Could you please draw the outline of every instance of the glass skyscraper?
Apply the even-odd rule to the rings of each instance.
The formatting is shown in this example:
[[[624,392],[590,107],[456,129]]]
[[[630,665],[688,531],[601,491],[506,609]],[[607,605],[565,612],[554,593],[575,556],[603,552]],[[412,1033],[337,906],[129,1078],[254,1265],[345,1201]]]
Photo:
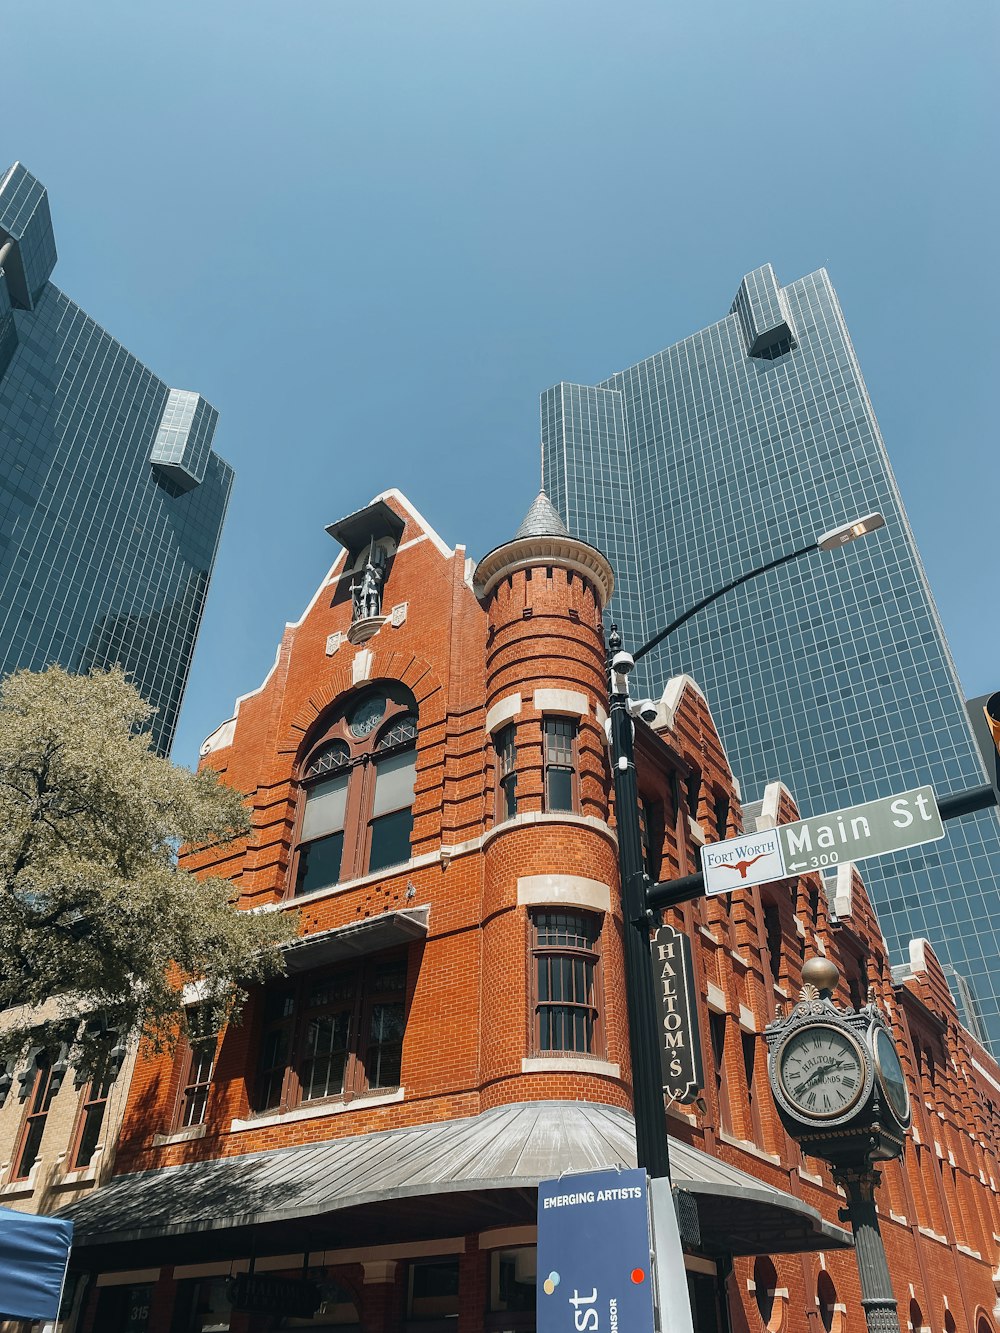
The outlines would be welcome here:
[[[747,802],[759,798],[766,783],[780,778],[808,816],[930,783],[940,796],[984,784],[986,776],[964,706],[964,698],[835,292],[823,269],[782,288],[769,264],[747,275],[726,318],[594,386],[561,383],[542,394],[543,483],[571,531],[607,553],[618,581],[610,612],[633,652],[691,604],[731,579],[853,517],[878,510],[887,528],[838,552],[805,558],[755,580],[694,617],[639,665],[634,676],[640,693],[657,696],[668,676],[688,671],[704,689]],[[905,961],[910,938],[927,937],[945,966],[970,1027],[1000,1055],[1000,820],[993,809],[947,823],[945,840],[861,867],[896,963]]]
[[[172,741],[233,479],[232,468],[211,450],[218,413],[196,393],[169,388],[48,280],[57,259],[46,191],[19,163],[0,177],[0,674],[59,663],[73,672],[120,663],[158,712],[153,725],[156,746],[165,753]]]

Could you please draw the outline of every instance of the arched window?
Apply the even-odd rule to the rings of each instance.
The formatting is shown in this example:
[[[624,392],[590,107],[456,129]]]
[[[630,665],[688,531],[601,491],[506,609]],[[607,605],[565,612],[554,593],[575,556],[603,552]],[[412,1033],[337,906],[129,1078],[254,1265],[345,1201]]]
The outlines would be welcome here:
[[[300,768],[301,789],[296,852],[293,869],[294,893],[302,894],[409,861],[416,762],[417,708],[411,693],[399,683],[386,683],[342,704],[305,756]]]
[[[922,1310],[918,1303],[915,1299],[911,1299],[909,1306],[909,1326],[913,1333],[919,1333],[924,1326]]]

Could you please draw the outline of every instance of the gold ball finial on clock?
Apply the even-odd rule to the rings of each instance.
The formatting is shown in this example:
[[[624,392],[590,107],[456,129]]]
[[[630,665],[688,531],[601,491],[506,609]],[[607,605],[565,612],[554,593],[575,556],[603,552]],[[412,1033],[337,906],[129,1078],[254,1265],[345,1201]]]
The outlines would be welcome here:
[[[834,962],[826,958],[817,956],[809,959],[802,965],[802,978],[803,986],[809,985],[814,986],[821,996],[831,995],[835,988],[839,979],[839,970]]]

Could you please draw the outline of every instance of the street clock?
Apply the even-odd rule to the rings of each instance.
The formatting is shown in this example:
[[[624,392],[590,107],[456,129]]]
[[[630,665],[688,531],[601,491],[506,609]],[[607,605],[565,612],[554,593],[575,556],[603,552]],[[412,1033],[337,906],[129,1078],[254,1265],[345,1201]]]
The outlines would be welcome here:
[[[900,1156],[910,1119],[909,1096],[903,1072],[888,1023],[873,1002],[859,1010],[836,1008],[831,997],[840,973],[830,960],[815,957],[802,966],[803,985],[799,1001],[788,1015],[780,1015],[767,1029],[769,1083],[781,1119],[787,1131],[809,1153],[835,1164],[885,1160]]]
[[[853,1034],[827,1022],[812,1022],[792,1030],[782,1043],[775,1060],[775,1093],[791,1113],[809,1121],[820,1121],[825,1124],[840,1123],[852,1113],[870,1087],[872,1071],[861,1044]]]
[[[766,1029],[769,1083],[783,1125],[805,1152],[829,1162],[835,1183],[844,1191],[846,1206],[838,1215],[852,1227],[868,1333],[899,1333],[898,1313],[881,1235],[875,1196],[880,1177],[878,1163],[901,1156],[910,1119],[910,1102],[906,1081],[889,1025],[873,1000],[860,1009],[838,1009],[831,999],[840,975],[836,965],[826,958],[812,958],[803,964],[801,996],[788,1015],[781,1013]]]

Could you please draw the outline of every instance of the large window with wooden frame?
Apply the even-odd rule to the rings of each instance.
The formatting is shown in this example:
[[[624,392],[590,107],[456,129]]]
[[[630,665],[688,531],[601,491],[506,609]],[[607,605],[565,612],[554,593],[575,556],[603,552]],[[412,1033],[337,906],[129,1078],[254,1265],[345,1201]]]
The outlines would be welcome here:
[[[590,912],[558,910],[537,910],[531,916],[534,1032],[534,1048],[537,1053],[562,1052],[596,1055],[603,1052],[600,963],[601,916]]]
[[[25,1114],[12,1159],[13,1163],[12,1180],[26,1180],[38,1158],[47,1117],[56,1089],[53,1067],[53,1060],[49,1051],[42,1050],[35,1053],[33,1068],[26,1082],[27,1093]]]
[[[366,1093],[396,1089],[400,1083],[402,1047],[405,1028],[406,956],[395,955],[332,971],[310,973],[297,983],[268,986],[261,995],[262,1020],[257,1067],[252,1094],[252,1107],[257,1112],[289,1110],[301,1105],[332,1099],[348,1100]]]
[[[578,768],[578,724],[575,719],[558,716],[546,716],[543,720],[545,790],[545,808],[549,811],[572,811],[577,808]]]
[[[294,893],[302,894],[409,861],[416,765],[417,711],[413,696],[402,684],[390,683],[369,690],[340,707],[304,758],[299,774],[301,792],[297,822],[297,844],[293,870]]]

